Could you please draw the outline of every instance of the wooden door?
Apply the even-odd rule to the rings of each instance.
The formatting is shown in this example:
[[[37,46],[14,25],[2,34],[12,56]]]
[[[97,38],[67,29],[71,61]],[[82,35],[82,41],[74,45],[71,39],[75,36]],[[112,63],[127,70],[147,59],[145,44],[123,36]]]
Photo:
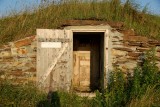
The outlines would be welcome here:
[[[91,55],[90,51],[74,51],[73,54],[73,61],[74,59],[73,64],[74,68],[73,71],[74,69],[73,74],[73,87],[75,90],[82,91],[90,91],[90,53]]]
[[[70,89],[71,81],[71,76],[72,60],[71,62],[72,56],[71,58],[72,54],[72,42],[71,44],[72,37],[71,32],[70,30],[46,29],[38,29],[37,32],[37,83],[41,89],[42,88],[43,88],[48,91],[49,90],[55,91],[59,89],[68,91]]]

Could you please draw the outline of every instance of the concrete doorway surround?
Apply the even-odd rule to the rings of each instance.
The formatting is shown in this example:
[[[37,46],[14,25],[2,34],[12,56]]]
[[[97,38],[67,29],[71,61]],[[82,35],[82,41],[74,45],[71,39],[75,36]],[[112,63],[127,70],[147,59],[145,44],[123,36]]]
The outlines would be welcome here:
[[[72,88],[74,91],[81,92],[93,92],[96,90],[102,91],[106,86],[107,78],[106,74],[108,73],[107,67],[109,59],[108,58],[108,40],[109,26],[102,26],[98,25],[100,26],[71,26],[64,28],[67,29],[71,29],[72,33],[72,41],[73,45],[72,46],[73,54],[73,58],[72,81]]]

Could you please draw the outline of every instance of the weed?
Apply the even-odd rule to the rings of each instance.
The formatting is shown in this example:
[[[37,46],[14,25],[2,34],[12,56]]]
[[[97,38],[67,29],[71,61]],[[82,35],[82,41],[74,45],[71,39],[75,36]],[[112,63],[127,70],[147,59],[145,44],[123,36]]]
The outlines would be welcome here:
[[[122,107],[126,106],[137,107],[137,106],[144,107],[148,107],[160,105],[159,100],[160,96],[160,72],[157,66],[156,67],[156,62],[155,51],[153,50],[149,51],[145,54],[145,59],[142,65],[143,66],[137,66],[134,71],[133,76],[128,77],[126,78],[125,74],[119,69],[117,69],[110,74],[110,83],[109,83],[105,93],[102,94],[98,93],[96,97],[98,100],[99,98],[99,103],[104,107]]]
[[[42,4],[39,8],[35,8],[33,12],[31,12],[27,10],[20,14],[11,14],[10,16],[3,18],[0,19],[0,36],[1,44],[4,43],[14,40],[16,40],[27,36],[34,35],[37,33],[35,32],[37,28],[55,28],[59,27],[64,20],[69,19],[100,19],[106,21],[121,21],[125,23],[125,28],[130,28],[135,29],[136,33],[140,35],[156,38],[160,38],[160,20],[159,16],[148,14],[146,8],[143,9],[143,12],[138,11],[138,9],[139,5],[135,3],[131,2],[131,0],[127,0],[125,4],[123,6],[120,1],[121,0],[104,0],[100,2],[99,0],[88,1],[70,0],[66,0],[63,2],[55,3],[47,4],[49,3]]]

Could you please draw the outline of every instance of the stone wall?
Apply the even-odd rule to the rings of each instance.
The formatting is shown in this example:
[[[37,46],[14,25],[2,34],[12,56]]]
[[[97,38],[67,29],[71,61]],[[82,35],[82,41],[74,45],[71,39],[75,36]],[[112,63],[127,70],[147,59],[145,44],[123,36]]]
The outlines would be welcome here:
[[[36,80],[36,41],[35,36],[31,36],[31,37],[24,38],[24,39],[8,43],[8,44],[0,48],[0,79],[9,79],[16,83],[26,83],[29,81],[35,82]],[[147,37],[136,35],[134,31],[132,30],[117,30],[113,29],[110,31],[109,40],[109,50],[110,48],[109,55],[109,69],[111,69],[111,70],[116,67],[121,69],[124,71],[133,71],[133,70],[141,60],[140,61],[140,56],[146,51],[152,48],[153,47],[155,47],[157,52],[156,55],[158,59],[157,63],[160,68],[160,41],[152,39],[147,38]]]
[[[135,34],[134,30],[119,30],[117,33],[117,30],[112,30],[112,34],[113,33],[110,38],[111,45],[112,47],[111,51],[112,59],[112,64],[113,68],[119,68],[123,70],[125,72],[127,71],[132,72],[133,70],[137,65],[138,64],[140,64],[142,60],[141,59],[141,58],[147,50],[150,50],[152,48],[156,48],[156,56],[158,57],[157,66],[160,67],[160,41],[154,39],[150,39],[146,37],[137,35]]]
[[[36,79],[36,45],[35,36],[31,36],[31,37],[24,38],[24,39],[13,42],[8,43],[8,44],[1,47],[0,52],[0,78],[3,79],[9,79],[16,83],[25,83],[29,81],[35,81]]]

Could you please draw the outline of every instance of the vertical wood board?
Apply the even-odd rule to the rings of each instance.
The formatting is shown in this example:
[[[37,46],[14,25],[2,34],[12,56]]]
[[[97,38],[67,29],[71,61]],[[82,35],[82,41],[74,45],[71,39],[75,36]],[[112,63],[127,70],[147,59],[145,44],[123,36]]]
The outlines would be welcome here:
[[[68,60],[71,55],[70,46],[71,48],[71,43],[68,42],[67,44],[69,44],[64,51],[64,53],[60,57],[54,67],[52,71],[52,75],[48,74],[51,76],[47,76],[47,78],[44,82],[44,86],[42,86],[46,89],[49,89],[56,90],[60,88],[61,89],[65,89],[65,88],[69,89],[70,85],[71,84],[67,82],[70,82],[69,77],[67,79],[68,72],[72,72],[67,68],[70,68],[71,65],[69,60]],[[52,65],[53,63],[59,55],[61,53],[59,53],[62,49],[66,43],[62,43],[62,47],[60,48],[41,48],[41,42],[37,41],[37,82],[41,80],[44,75],[46,75],[47,68],[48,70]],[[60,39],[58,38],[67,39],[71,39],[70,32],[70,30],[60,30],[54,29],[56,30],[48,29],[38,29],[37,32],[37,38],[40,38],[47,41],[47,39]]]

